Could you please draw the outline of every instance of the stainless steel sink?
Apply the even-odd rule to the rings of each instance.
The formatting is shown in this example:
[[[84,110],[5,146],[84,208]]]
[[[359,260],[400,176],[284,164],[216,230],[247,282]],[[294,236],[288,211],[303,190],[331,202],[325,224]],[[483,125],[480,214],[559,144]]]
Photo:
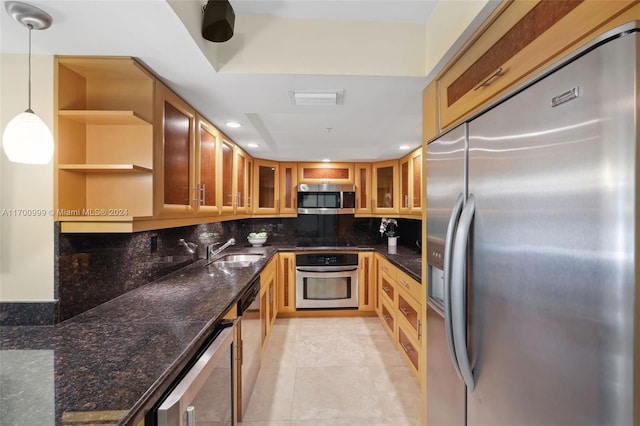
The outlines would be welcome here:
[[[208,264],[218,268],[240,268],[247,267],[264,257],[263,255],[255,254],[229,254],[216,259],[212,262]]]

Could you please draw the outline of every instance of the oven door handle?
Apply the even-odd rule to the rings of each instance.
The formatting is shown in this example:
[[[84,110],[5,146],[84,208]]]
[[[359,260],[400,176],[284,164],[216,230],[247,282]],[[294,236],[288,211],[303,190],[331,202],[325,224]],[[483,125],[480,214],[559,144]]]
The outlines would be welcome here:
[[[316,267],[318,268],[311,267],[300,268],[302,267],[296,267],[296,271],[302,272],[321,273],[346,272],[350,272],[357,271],[359,267],[355,266],[346,268],[341,266],[334,266],[336,267],[329,266],[324,267]]]

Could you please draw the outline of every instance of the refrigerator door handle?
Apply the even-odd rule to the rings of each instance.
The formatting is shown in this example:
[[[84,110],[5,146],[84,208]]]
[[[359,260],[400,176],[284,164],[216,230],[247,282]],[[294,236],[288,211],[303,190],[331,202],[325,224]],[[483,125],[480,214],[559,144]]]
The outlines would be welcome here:
[[[451,304],[454,345],[459,367],[464,381],[469,391],[473,391],[475,385],[472,371],[470,366],[466,338],[466,290],[465,281],[467,257],[467,249],[470,230],[475,210],[475,197],[470,193],[460,218],[457,232],[455,236],[454,251],[452,261],[451,288]]]
[[[444,269],[443,273],[444,277],[444,295],[443,299],[444,305],[444,318],[446,335],[450,356],[456,372],[460,380],[464,380],[458,364],[455,350],[453,332],[451,302],[451,269],[453,249],[453,240],[455,236],[458,223],[463,207],[464,197],[461,192],[452,210],[448,223],[445,240],[444,261]]]

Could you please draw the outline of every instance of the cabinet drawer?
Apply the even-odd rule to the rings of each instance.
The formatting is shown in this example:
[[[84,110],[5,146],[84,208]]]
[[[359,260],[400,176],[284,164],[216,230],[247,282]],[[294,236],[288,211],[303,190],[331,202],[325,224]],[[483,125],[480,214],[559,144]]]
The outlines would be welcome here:
[[[379,255],[378,260],[378,267],[380,271],[386,273],[392,281],[396,281],[397,273],[397,268],[392,264],[385,258]]]
[[[408,335],[405,331],[402,326],[398,326],[397,333],[397,343],[400,348],[401,353],[406,360],[414,372],[414,374],[418,375],[420,361],[419,347]]]
[[[421,309],[421,305],[414,300],[403,291],[398,291],[398,316],[403,318],[403,320],[410,328],[411,334],[418,342],[421,341],[421,324],[422,318]]]
[[[386,302],[383,301],[381,304],[381,310],[380,314],[383,324],[392,337],[395,335],[395,319],[394,310],[389,307]]]
[[[552,1],[513,1],[494,14],[493,20],[457,59],[440,79],[438,88],[440,103],[441,129],[449,127],[498,97],[505,94],[574,48],[577,43],[613,17],[630,6],[631,2],[625,1],[602,2],[598,1],[567,0],[562,2]]]
[[[382,299],[392,306],[395,306],[395,289],[393,281],[389,277],[386,273],[382,273],[380,277],[380,294],[383,294]]]
[[[423,295],[421,283],[417,281],[412,278],[407,274],[402,271],[398,270],[397,273],[396,282],[403,288],[415,299],[420,302],[426,297]]]

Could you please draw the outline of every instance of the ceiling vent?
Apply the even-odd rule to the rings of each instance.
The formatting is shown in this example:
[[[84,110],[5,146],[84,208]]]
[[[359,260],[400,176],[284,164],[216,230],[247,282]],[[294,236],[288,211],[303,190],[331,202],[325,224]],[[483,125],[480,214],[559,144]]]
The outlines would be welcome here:
[[[344,90],[291,90],[289,94],[292,104],[300,106],[334,106],[343,104],[344,94]]]
[[[230,3],[226,0],[209,0],[203,8],[203,13],[202,36],[207,40],[214,42],[223,42],[227,41],[233,36],[234,32],[235,13]]]

